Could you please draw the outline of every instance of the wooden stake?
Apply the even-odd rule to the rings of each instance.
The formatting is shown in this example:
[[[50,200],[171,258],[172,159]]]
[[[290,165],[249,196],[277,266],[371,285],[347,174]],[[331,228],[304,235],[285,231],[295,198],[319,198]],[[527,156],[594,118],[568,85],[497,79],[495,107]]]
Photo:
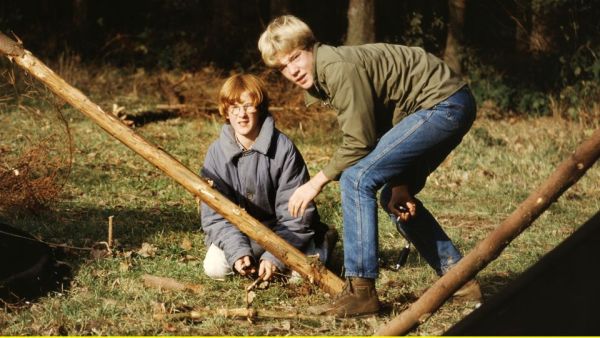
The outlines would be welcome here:
[[[508,244],[533,223],[536,219],[589,169],[600,157],[600,128],[589,139],[581,144],[570,157],[563,161],[545,182],[523,202],[519,205],[517,209],[455,266],[430,287],[416,302],[386,325],[377,331],[376,335],[390,336],[395,335],[403,335],[414,327],[421,323],[421,318],[425,318],[436,311],[450,296],[492,261],[497,258]]]
[[[333,273],[317,262],[311,262],[304,254],[281,238],[270,229],[261,223],[209,185],[205,180],[201,178],[165,151],[151,144],[124,124],[115,116],[105,112],[77,89],[70,85],[50,69],[41,61],[4,34],[0,33],[0,52],[4,53],[7,57],[40,81],[55,94],[91,119],[104,130],[161,170],[216,211],[264,248],[291,268],[321,287],[327,292],[333,295],[339,294],[343,287],[343,281]]]
[[[107,241],[109,249],[110,248],[112,248],[113,230],[113,215],[112,215],[108,217],[108,241]]]

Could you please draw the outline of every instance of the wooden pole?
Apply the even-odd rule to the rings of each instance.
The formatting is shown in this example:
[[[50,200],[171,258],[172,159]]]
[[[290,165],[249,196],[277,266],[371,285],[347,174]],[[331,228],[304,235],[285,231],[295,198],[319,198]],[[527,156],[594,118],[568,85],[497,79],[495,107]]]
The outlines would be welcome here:
[[[498,256],[510,242],[527,228],[554,202],[559,198],[561,194],[577,181],[600,157],[600,129],[597,129],[589,139],[581,144],[570,157],[563,161],[545,182],[523,202],[519,205],[517,209],[455,266],[437,281],[414,303],[406,310],[387,324],[379,329],[375,334],[385,336],[402,335],[421,323],[421,318],[426,319],[434,312],[456,291]]]
[[[113,220],[114,216],[112,215],[108,217],[108,241],[107,239],[108,247],[111,248],[112,248],[113,233]]]
[[[265,310],[250,308],[233,308],[229,309],[225,308],[219,308],[215,309],[207,308],[195,308],[189,312],[170,314],[159,314],[153,315],[154,319],[161,320],[165,319],[174,320],[180,320],[184,319],[200,321],[217,316],[221,316],[234,319],[246,319],[250,320],[263,318],[278,319],[291,319],[312,320],[335,319],[334,317],[330,317],[313,315],[308,315],[301,313],[294,309],[276,310]]]
[[[151,144],[124,124],[116,117],[105,112],[77,89],[70,85],[20,45],[0,32],[0,51],[10,59],[48,87],[52,92],[90,118],[104,130],[161,170],[199,198],[267,250],[291,268],[307,278],[310,282],[318,285],[330,294],[335,295],[343,289],[343,281],[320,263],[309,260],[304,254],[281,238],[238,206],[214,189],[205,181],[165,151]]]

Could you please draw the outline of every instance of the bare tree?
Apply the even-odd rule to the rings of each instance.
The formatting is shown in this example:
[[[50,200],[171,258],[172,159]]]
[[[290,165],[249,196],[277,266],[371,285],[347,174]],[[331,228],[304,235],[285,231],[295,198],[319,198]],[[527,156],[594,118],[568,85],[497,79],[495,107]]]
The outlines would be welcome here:
[[[529,36],[529,51],[535,55],[544,54],[552,51],[552,49],[556,47],[556,30],[552,23],[554,20],[554,14],[553,7],[548,5],[545,1],[532,1],[531,6],[531,30]]]
[[[524,1],[516,1],[515,6],[514,15],[511,16],[515,23],[515,50],[520,54],[527,54],[529,51],[529,43],[530,21],[530,16],[531,16],[529,3],[525,3]]]
[[[530,54],[537,56],[551,52],[557,45],[557,39],[558,33],[556,21],[557,17],[561,11],[559,6],[555,4],[550,4],[546,1],[542,0],[519,0],[515,2],[516,5],[513,18],[515,22],[515,48],[517,52],[524,54]]]
[[[348,7],[348,26],[347,35],[345,43],[347,45],[356,45],[374,42],[375,40],[375,0],[350,0]]]
[[[464,48],[463,43],[463,33],[465,13],[466,1],[464,0],[448,0],[449,12],[449,20],[448,24],[446,45],[444,53],[444,60],[450,67],[454,71],[459,74],[462,74],[462,56]]]

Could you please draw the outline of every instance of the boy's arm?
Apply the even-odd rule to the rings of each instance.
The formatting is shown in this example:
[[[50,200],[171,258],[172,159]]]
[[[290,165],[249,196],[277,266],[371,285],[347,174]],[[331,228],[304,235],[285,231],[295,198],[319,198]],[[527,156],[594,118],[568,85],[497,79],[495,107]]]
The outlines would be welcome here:
[[[329,162],[322,170],[325,176],[333,180],[338,180],[343,170],[353,165],[369,153],[376,145],[378,136],[376,128],[374,92],[369,75],[365,69],[352,63],[340,62],[325,68],[327,83],[331,96],[331,103],[338,113],[337,118],[342,134],[342,142],[333,155]]]

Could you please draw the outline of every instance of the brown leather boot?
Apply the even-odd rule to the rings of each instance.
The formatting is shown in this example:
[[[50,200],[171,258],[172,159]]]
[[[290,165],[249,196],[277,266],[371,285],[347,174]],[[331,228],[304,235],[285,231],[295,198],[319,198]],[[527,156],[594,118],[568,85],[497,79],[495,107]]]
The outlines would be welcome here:
[[[312,314],[321,315],[331,315],[337,317],[350,317],[365,316],[377,313],[379,310],[379,303],[375,285],[375,280],[371,279],[355,277],[346,278],[346,283],[342,292],[336,297],[332,303],[311,307],[307,310]]]
[[[452,297],[460,300],[471,301],[482,302],[483,298],[479,284],[474,278],[465,284],[458,290],[454,293]]]

